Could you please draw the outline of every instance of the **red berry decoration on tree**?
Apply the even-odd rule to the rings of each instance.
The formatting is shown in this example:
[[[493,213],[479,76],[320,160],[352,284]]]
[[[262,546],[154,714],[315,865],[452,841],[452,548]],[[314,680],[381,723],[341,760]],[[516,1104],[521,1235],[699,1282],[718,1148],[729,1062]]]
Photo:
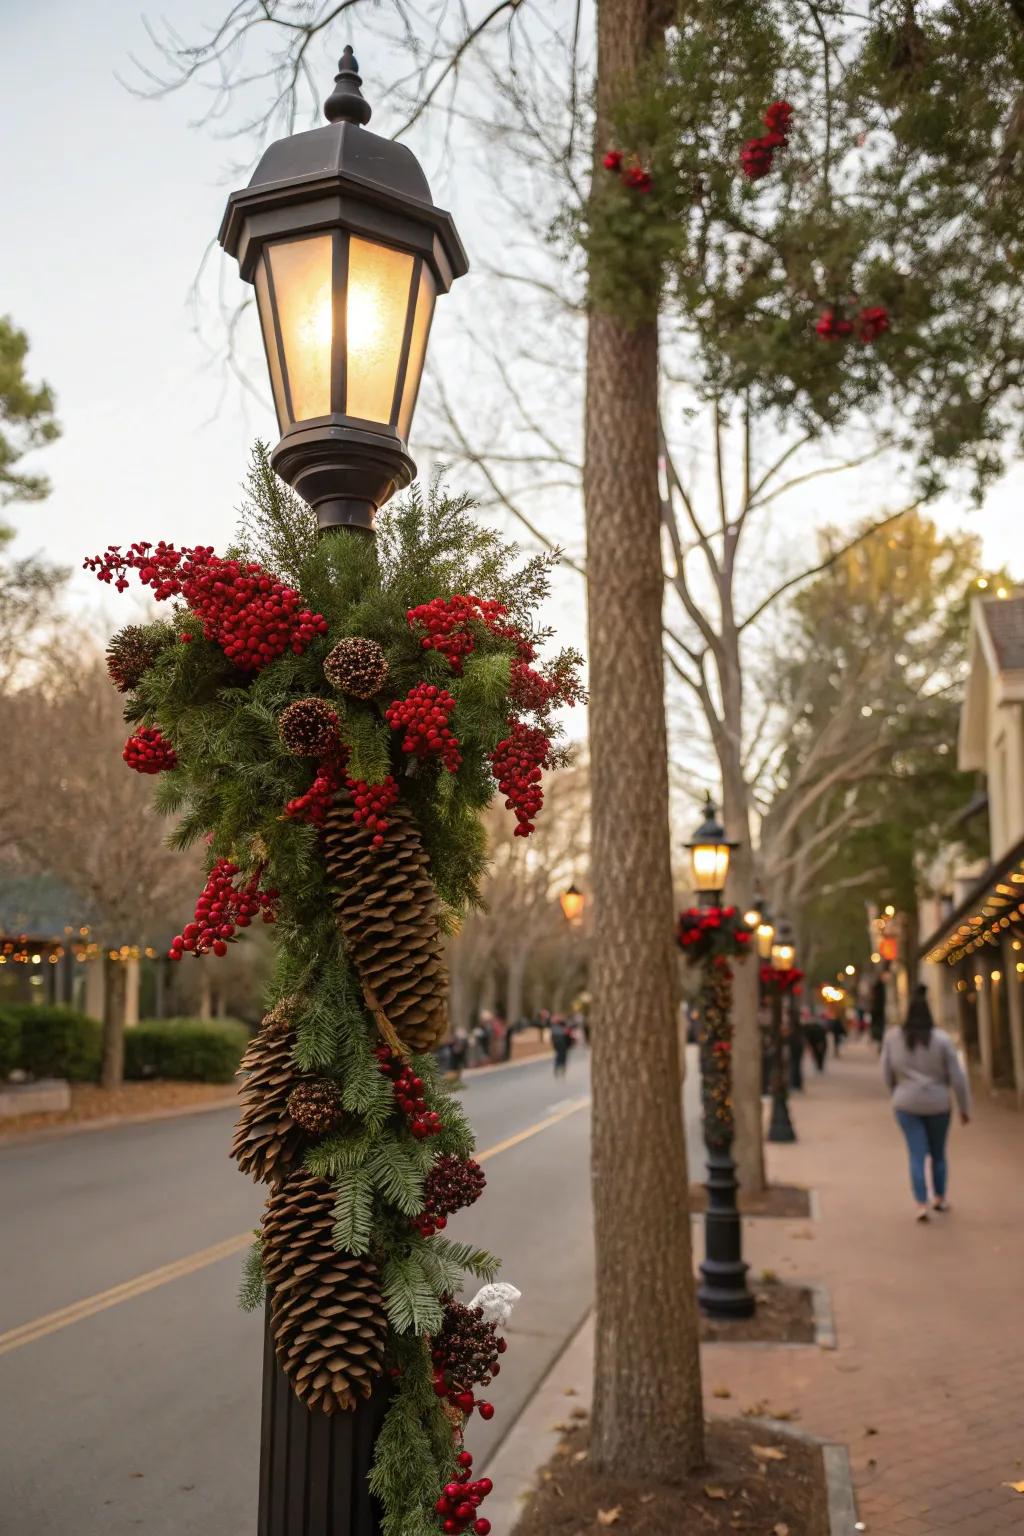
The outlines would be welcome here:
[[[372,835],[373,847],[383,847],[385,833],[388,827],[386,812],[398,800],[399,788],[393,777],[390,773],[381,784],[369,784],[365,781],[347,780],[347,786],[353,796],[354,806],[353,819],[357,824],[364,825]]]
[[[178,549],[162,540],[156,546],[140,540],[123,553],[119,546],[109,546],[104,554],[88,558],[83,565],[97,574],[98,579],[123,591],[128,587],[127,570],[138,570],[142,584],[153,589],[157,601],[180,596],[203,623],[204,638],[217,644],[240,670],[257,672],[289,649],[300,655],[314,637],[328,632],[325,618],[301,607],[301,595],[254,562],[241,562],[216,556],[211,546]]]
[[[625,153],[619,150],[610,150],[603,157],[604,168],[610,172],[619,176],[625,186],[631,190],[646,193],[653,188],[653,177],[649,169],[643,166],[635,154],[629,156],[628,163]]]
[[[866,344],[870,344],[874,342],[890,328],[890,319],[888,311],[884,306],[870,306],[861,310],[857,317],[856,326],[859,339]]]
[[[142,727],[126,741],[122,755],[125,762],[138,773],[155,774],[175,767],[178,761],[175,749],[157,728]]]
[[[443,1154],[437,1158],[426,1176],[424,1188],[424,1209],[412,1222],[421,1236],[430,1237],[446,1226],[448,1216],[473,1204],[480,1196],[486,1184],[486,1178],[480,1165],[473,1159],[464,1160],[451,1154]]]
[[[485,1401],[476,1399],[472,1389],[476,1386],[487,1386],[500,1371],[499,1359],[504,1341],[497,1338],[497,1322],[486,1321],[482,1307],[470,1308],[455,1301],[445,1303],[442,1328],[432,1340],[432,1352],[434,1392],[468,1416],[476,1409],[485,1420],[493,1417],[493,1406]]]
[[[444,689],[425,682],[413,686],[403,700],[395,700],[386,711],[386,719],[393,729],[405,729],[402,750],[419,757],[439,756],[446,769],[453,773],[457,771],[462,761],[458,742],[447,722],[455,706],[455,699]]]
[[[471,1527],[476,1536],[489,1536],[491,1521],[476,1515],[482,1501],[493,1491],[493,1482],[488,1478],[471,1481],[472,1454],[462,1449],[455,1458],[460,1469],[455,1480],[447,1484],[435,1506],[445,1536],[455,1536]]]
[[[680,913],[677,923],[676,938],[691,965],[712,956],[742,956],[748,953],[753,933],[734,907],[692,907]]]
[[[784,100],[778,100],[771,103],[765,111],[763,120],[770,133],[779,134],[784,141],[788,140],[794,110],[791,104]]]
[[[343,774],[331,760],[321,763],[312,785],[305,793],[290,800],[284,807],[283,819],[295,820],[316,826],[322,826],[332,805]]]
[[[483,626],[496,634],[503,634],[502,620],[507,614],[507,608],[499,602],[480,598],[473,595],[456,594],[449,598],[438,597],[429,602],[407,610],[406,618],[410,629],[423,631],[420,642],[422,649],[434,649],[444,654],[455,674],[461,674],[463,659],[474,651],[476,644],[473,625]]]
[[[547,760],[551,747],[550,738],[541,730],[518,721],[512,723],[509,735],[499,743],[491,755],[492,768],[500,791],[505,797],[506,808],[513,810],[517,818],[516,836],[527,836],[535,830],[534,819],[543,806],[543,792],[540,786],[543,766]]]
[[[396,1103],[407,1119],[411,1133],[418,1140],[439,1134],[442,1128],[441,1120],[435,1111],[428,1110],[426,1106],[422,1080],[408,1063],[386,1046],[376,1047],[374,1053],[378,1061],[380,1072],[391,1080]]]
[[[613,173],[619,173],[622,167],[624,158],[623,152],[619,150],[610,150],[603,157],[603,165],[606,170]]]
[[[749,139],[743,144],[740,154],[740,162],[743,173],[749,180],[758,180],[770,173],[774,165],[775,153],[787,147],[794,109],[788,102],[780,100],[770,104],[764,113],[763,121],[768,131],[763,135]]]
[[[240,874],[238,866],[226,858],[219,858],[214,865],[196,905],[194,918],[172,942],[168,957],[179,961],[186,950],[198,956],[211,952],[218,956],[226,955],[228,942],[234,940],[237,929],[249,927],[255,915],[261,914],[265,923],[273,923],[276,918],[277,890],[260,890],[261,871],[256,871],[244,884],[236,885],[236,879]]]
[[[830,307],[823,311],[815,326],[816,333],[824,340],[836,340],[845,338],[852,334],[854,327],[852,321],[844,316],[840,311]]]

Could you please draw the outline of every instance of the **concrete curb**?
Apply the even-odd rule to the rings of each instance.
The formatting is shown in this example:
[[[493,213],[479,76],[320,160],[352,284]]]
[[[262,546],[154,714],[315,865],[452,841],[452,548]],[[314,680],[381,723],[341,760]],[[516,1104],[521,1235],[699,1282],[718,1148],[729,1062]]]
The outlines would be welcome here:
[[[747,1421],[805,1444],[821,1447],[827,1491],[830,1536],[856,1536],[858,1521],[856,1502],[848,1453],[845,1446],[825,1440],[786,1421],[758,1417]]]
[[[837,1336],[830,1295],[824,1285],[813,1285],[810,1287],[815,1328],[815,1342],[819,1348],[833,1350],[837,1348]]]

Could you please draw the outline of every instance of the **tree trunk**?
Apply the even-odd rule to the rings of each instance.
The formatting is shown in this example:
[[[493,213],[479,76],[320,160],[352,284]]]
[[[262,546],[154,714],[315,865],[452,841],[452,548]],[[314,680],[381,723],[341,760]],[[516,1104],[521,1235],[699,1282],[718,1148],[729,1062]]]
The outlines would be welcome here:
[[[514,952],[507,960],[506,1020],[511,1026],[522,1016],[523,1010],[524,980],[528,953],[525,949]]]
[[[107,959],[103,962],[105,969],[105,989],[102,1046],[101,1085],[106,1089],[115,1089],[122,1085],[124,1077],[124,1039],[127,991],[126,962]]]
[[[678,1088],[679,1082],[661,615],[663,587],[658,482],[658,350],[656,322],[629,330],[612,314],[594,312],[589,321],[584,489],[587,527],[592,815],[593,953],[593,1193],[596,1255],[596,1343],[591,1459],[597,1469],[616,1475],[670,1482],[701,1463],[703,1424],[685,1151]],[[610,109],[621,86],[629,84],[654,40],[651,0],[598,0],[598,156],[605,146]]]

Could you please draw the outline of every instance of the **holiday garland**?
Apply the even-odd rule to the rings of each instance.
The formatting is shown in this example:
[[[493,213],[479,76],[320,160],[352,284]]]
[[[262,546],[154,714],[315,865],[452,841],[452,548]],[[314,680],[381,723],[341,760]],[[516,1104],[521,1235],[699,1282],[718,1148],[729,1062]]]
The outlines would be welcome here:
[[[133,730],[125,761],[156,778],[157,805],[178,818],[172,845],[207,844],[208,880],[170,955],[222,955],[255,920],[274,923],[278,940],[272,1004],[243,1061],[242,1110],[231,1151],[241,1170],[270,1189],[259,1238],[247,1262],[242,1302],[256,1307],[266,1294],[277,1355],[297,1395],[316,1413],[345,1413],[386,1379],[391,1398],[375,1450],[370,1486],[381,1502],[383,1536],[490,1531],[479,1510],[491,1484],[473,1478],[462,1435],[469,1416],[494,1412],[475,1392],[497,1376],[511,1287],[487,1285],[467,1308],[454,1300],[467,1273],[492,1281],[498,1262],[485,1252],[440,1235],[451,1213],[477,1199],[484,1185],[467,1119],[441,1083],[431,1049],[446,1029],[443,937],[476,900],[486,854],[480,815],[498,787],[525,837],[542,807],[541,771],[564,760],[556,711],[581,697],[574,651],[540,666],[534,612],[549,588],[550,559],[526,560],[474,521],[469,501],[417,489],[381,513],[376,541],[342,534],[317,542],[310,512],[276,480],[258,446],[238,545],[222,558],[210,548],[138,543],[87,560],[100,579],[124,590],[133,570],[159,601],[174,601],[170,621],[125,629],[109,643],[108,666]]]
[[[749,951],[752,933],[735,907],[689,908],[678,915],[676,938],[691,966],[701,965],[701,984],[698,1006],[701,1022],[700,1049],[705,1142],[711,1150],[725,1150],[731,1145],[734,1134],[732,1091],[732,958],[743,958]]]
[[[789,993],[799,994],[805,973],[795,966],[787,970],[781,970],[769,964],[761,964],[759,978],[763,989],[777,991],[782,995]]]

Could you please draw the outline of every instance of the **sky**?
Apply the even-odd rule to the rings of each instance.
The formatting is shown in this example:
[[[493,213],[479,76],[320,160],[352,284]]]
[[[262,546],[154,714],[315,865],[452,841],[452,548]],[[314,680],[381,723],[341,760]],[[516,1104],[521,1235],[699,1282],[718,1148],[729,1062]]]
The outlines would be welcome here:
[[[212,129],[190,126],[204,106],[199,94],[173,93],[161,101],[140,100],[118,82],[118,73],[137,80],[128,54],[155,62],[137,0],[50,0],[38,6],[0,0],[0,49],[7,65],[0,105],[0,154],[4,168],[4,200],[0,236],[0,313],[8,313],[31,337],[30,378],[45,378],[56,390],[63,437],[24,466],[50,475],[54,494],[36,507],[11,507],[21,553],[37,549],[74,568],[70,599],[108,632],[128,617],[125,608],[79,568],[84,555],[138,538],[225,544],[232,531],[249,447],[256,436],[277,439],[260,355],[254,343],[248,352],[249,375],[262,403],[226,375],[209,306],[197,327],[188,292],[210,242],[215,238],[231,182],[225,166],[237,151]],[[1024,575],[1024,527],[1019,513],[1024,477],[1018,464],[976,512],[950,502],[937,509],[943,524],[981,532],[987,561]],[[768,543],[784,566],[812,535],[814,520],[844,521],[885,493],[884,479],[864,471],[802,498],[772,526]],[[479,269],[439,305],[431,349],[448,358],[448,392],[471,417],[485,410],[459,366],[459,338],[494,307],[493,280]],[[453,209],[472,261],[495,246],[494,213],[486,198],[487,167],[470,158],[440,179],[414,132],[408,140],[430,169],[435,198]],[[582,645],[584,622],[580,582],[568,576],[555,592],[564,641]],[[223,14],[226,0],[174,0],[173,25],[189,39]],[[229,303],[242,288],[233,263],[215,247],[207,256],[207,301],[220,281]],[[579,538],[579,508],[555,501],[546,533],[558,540]],[[388,60],[365,52],[354,35],[368,97]],[[504,261],[518,259],[510,232]],[[323,60],[325,95],[332,72]]]

